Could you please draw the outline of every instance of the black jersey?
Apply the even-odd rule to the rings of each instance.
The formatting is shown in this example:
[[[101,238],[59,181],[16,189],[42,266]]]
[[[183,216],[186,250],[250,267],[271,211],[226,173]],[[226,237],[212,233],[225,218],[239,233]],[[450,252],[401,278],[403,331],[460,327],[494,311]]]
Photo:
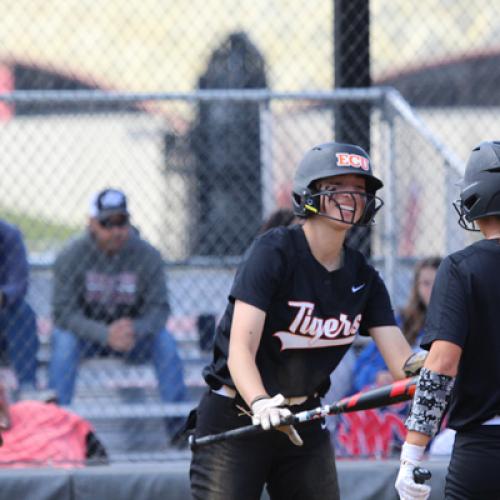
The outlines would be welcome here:
[[[344,247],[344,260],[341,269],[329,272],[313,257],[301,226],[275,228],[257,238],[246,253],[234,279],[227,307],[216,331],[213,362],[204,369],[204,377],[210,387],[217,389],[223,384],[234,387],[227,365],[229,338],[235,300],[240,300],[267,312],[264,328],[256,359],[256,363],[268,394],[282,393],[285,397],[318,394],[323,395],[330,386],[329,377],[344,355],[358,332],[365,335],[370,327],[395,325],[394,314],[386,287],[375,269],[368,264],[360,252]]]
[[[500,310],[500,246],[498,240],[481,240],[460,251],[455,253],[444,259],[437,273],[426,318],[425,333],[421,343],[423,348],[428,349],[434,340],[445,340],[456,344],[463,349],[449,409],[449,427],[459,431],[479,424],[500,413],[500,331],[498,314]]]

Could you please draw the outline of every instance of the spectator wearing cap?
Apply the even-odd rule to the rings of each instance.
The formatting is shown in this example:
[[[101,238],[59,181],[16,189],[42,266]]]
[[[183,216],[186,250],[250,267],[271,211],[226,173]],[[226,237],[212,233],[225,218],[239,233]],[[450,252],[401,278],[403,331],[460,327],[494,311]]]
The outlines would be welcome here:
[[[166,329],[166,324],[169,308],[162,257],[156,249],[140,237],[138,232],[130,223],[130,217],[125,194],[117,189],[105,189],[93,197],[90,208],[88,229],[84,235],[69,243],[57,257],[54,268],[53,317],[55,326],[52,337],[52,351],[49,369],[49,385],[56,393],[60,404],[67,405],[71,403],[75,385],[79,361],[82,356],[113,355],[122,357],[128,361],[152,361],[157,376],[160,395],[164,402],[176,402],[184,400],[186,393],[181,362],[174,339]]]
[[[0,220],[0,352],[5,352],[16,374],[20,396],[25,391],[32,393],[36,388],[37,355],[39,343],[37,334],[36,319],[35,313],[26,300],[29,281],[29,269],[26,251],[22,234],[16,226]]]

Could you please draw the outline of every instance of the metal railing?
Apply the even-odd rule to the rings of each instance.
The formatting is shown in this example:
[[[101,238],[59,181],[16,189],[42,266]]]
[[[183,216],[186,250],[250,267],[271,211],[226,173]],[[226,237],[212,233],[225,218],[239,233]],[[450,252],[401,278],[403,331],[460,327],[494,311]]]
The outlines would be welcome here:
[[[32,113],[12,117],[0,130],[0,145],[4,145],[0,209],[17,219],[26,238],[32,270],[30,300],[40,318],[51,318],[51,271],[55,257],[66,241],[84,227],[88,194],[108,184],[119,185],[129,194],[133,219],[148,240],[160,250],[163,256],[173,318],[187,318],[190,322],[200,314],[221,315],[232,277],[251,232],[247,231],[246,240],[236,240],[249,223],[255,228],[275,209],[284,205],[278,190],[284,192],[288,204],[290,184],[298,159],[313,145],[332,140],[336,106],[366,104],[370,107],[370,151],[376,174],[382,177],[385,185],[381,195],[386,203],[371,231],[371,261],[381,271],[396,307],[401,305],[408,293],[413,265],[424,254],[443,254],[461,245],[461,234],[450,205],[463,164],[394,88],[375,87],[314,92],[274,92],[266,89],[143,93],[86,91],[18,91],[0,95],[0,101],[14,108],[19,104],[29,105]],[[213,171],[211,189],[221,185],[219,196],[229,195],[240,200],[240,209],[212,210],[230,221],[213,218],[203,234],[209,233],[216,245],[204,253],[192,243],[192,237],[206,213],[198,207],[207,178],[200,179],[200,166],[193,161],[191,138],[201,104],[221,103],[214,115],[234,105],[253,103],[258,111],[259,220],[250,219],[246,208],[254,193],[244,191],[247,170],[239,177],[229,177],[225,171]],[[196,401],[167,404],[150,397],[137,404],[115,394],[103,411],[102,402],[113,383],[107,384],[118,372],[96,375],[72,403],[71,408],[89,419],[136,419],[185,416]],[[190,353],[183,358],[203,357],[191,344],[198,332],[178,330],[171,326],[181,351],[190,343]],[[48,114],[35,112],[39,104],[46,110],[49,103],[64,111]],[[50,331],[46,339],[45,363],[50,363]],[[165,154],[166,135],[175,139],[169,155]],[[105,140],[96,144],[101,126]],[[228,232],[234,225],[233,240],[228,239]],[[100,106],[115,104],[111,112]],[[101,379],[101,393],[93,394]],[[220,148],[226,154],[231,145],[226,144]],[[50,235],[43,227],[53,224]],[[218,242],[227,251],[219,253]],[[409,194],[415,188],[415,201]]]

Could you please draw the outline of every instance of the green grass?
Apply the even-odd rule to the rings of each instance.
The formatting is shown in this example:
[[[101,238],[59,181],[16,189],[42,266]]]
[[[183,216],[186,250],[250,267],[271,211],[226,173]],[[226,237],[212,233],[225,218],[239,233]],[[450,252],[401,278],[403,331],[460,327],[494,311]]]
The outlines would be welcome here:
[[[0,207],[0,219],[4,220],[19,227],[23,234],[26,245],[30,251],[42,251],[59,246],[74,235],[82,231],[82,227],[60,224],[52,222],[48,220],[27,215],[22,213],[16,212]]]

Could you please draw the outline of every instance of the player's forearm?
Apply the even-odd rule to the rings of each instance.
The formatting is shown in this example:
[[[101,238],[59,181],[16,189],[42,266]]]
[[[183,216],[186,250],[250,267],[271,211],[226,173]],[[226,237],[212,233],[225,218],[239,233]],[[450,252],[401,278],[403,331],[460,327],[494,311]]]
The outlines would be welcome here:
[[[388,357],[388,362],[387,360],[388,367],[392,375],[395,379],[399,379],[404,378],[407,376],[404,370],[405,364],[409,358],[414,354],[411,348],[403,336],[396,345],[393,352]]]
[[[81,338],[87,340],[105,345],[107,341],[108,333],[107,325],[102,322],[90,319],[80,312],[72,309],[62,310],[59,308],[54,309],[54,322],[56,327],[69,331]]]
[[[409,430],[406,437],[406,442],[410,444],[426,447],[429,442],[431,438],[431,437],[427,435],[417,431]]]
[[[438,340],[433,343],[428,356],[426,359],[424,366],[430,370],[440,374],[455,377],[457,374],[459,364],[462,352],[462,348],[459,346],[450,342]]]
[[[267,395],[262,379],[256,363],[256,356],[260,343],[262,335],[266,314],[265,312],[250,304],[237,300],[235,304],[229,344],[228,367],[232,378],[238,391],[242,397],[249,406],[257,396]]]
[[[231,376],[237,390],[249,407],[254,399],[258,396],[267,394],[263,384],[261,376],[255,362],[253,354],[248,350],[242,348],[240,349],[231,349],[228,361],[228,365]]]
[[[398,380],[406,377],[404,370],[405,363],[413,353],[410,346],[402,335],[402,334],[394,337],[390,343],[384,343],[380,350],[388,369],[395,380]]]
[[[395,380],[400,380],[406,377],[406,376],[402,368],[403,363],[404,365],[404,360],[402,361],[398,358],[397,360],[386,362],[388,366],[389,371],[394,379]],[[399,364],[401,361],[401,365]]]
[[[393,378],[398,380],[406,377],[403,368],[405,362],[412,354],[412,350],[410,346],[399,328],[395,326],[383,326],[371,328],[369,332],[376,344]]]

